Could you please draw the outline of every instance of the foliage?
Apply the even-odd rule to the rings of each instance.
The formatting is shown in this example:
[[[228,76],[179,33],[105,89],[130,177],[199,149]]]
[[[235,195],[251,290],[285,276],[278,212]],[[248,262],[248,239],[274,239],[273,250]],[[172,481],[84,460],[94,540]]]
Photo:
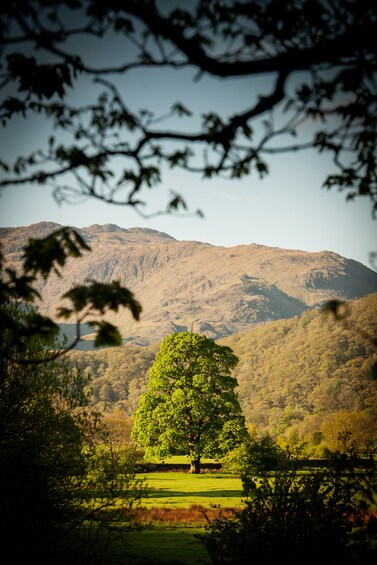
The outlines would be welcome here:
[[[22,365],[9,361],[3,361],[1,366],[0,395],[1,438],[0,442],[2,517],[1,533],[3,541],[15,557],[29,554],[42,556],[52,550],[57,538],[57,524],[76,517],[76,506],[71,496],[70,479],[71,475],[82,476],[85,466],[81,451],[85,430],[74,410],[82,404],[82,388],[85,383],[80,381],[80,377],[68,372],[66,367],[54,365],[50,363]],[[27,344],[27,354],[32,359],[41,354],[41,341]],[[12,314],[8,308],[7,315]]]
[[[25,120],[37,119],[42,144],[11,162],[0,161],[3,174],[0,189],[20,185],[50,185],[57,202],[75,202],[90,198],[130,206],[142,213],[145,202],[141,194],[162,182],[165,169],[178,167],[208,179],[223,175],[236,179],[254,172],[262,177],[268,173],[267,156],[275,153],[310,148],[332,154],[337,172],[325,178],[324,187],[346,190],[348,199],[368,197],[376,209],[376,100],[373,81],[376,68],[376,14],[371,0],[366,0],[360,5],[352,1],[292,0],[282,9],[279,0],[245,2],[218,0],[202,0],[185,9],[173,5],[166,10],[157,2],[131,0],[126,6],[113,1],[78,0],[74,2],[31,0],[21,7],[14,0],[1,6],[1,82],[0,119],[7,134]],[[172,100],[162,115],[155,115],[151,109],[130,108],[124,93],[133,70],[150,72],[152,67],[159,72],[193,69],[198,78],[205,74],[213,78],[250,78],[252,95],[249,107],[240,112],[236,107],[230,116],[220,116],[212,108],[197,116],[182,101]],[[11,298],[32,301],[37,297],[36,275],[48,276],[51,270],[63,265],[69,256],[76,257],[89,248],[74,230],[65,229],[41,241],[30,242],[21,275],[9,269],[1,286],[1,300]],[[71,289],[65,296],[72,304],[59,308],[58,317],[76,316],[77,336],[70,348],[80,340],[80,323],[90,314],[89,323],[96,328],[95,345],[121,344],[120,332],[111,324],[92,315],[125,306],[137,320],[142,309],[129,289],[121,288],[115,280],[108,286],[91,280],[87,285]],[[26,334],[56,334],[56,324],[49,318],[33,314],[24,327],[14,328],[14,335],[19,334],[19,346]],[[187,206],[181,195],[174,190],[170,200],[156,213],[186,211]],[[90,62],[90,54],[96,49],[86,49],[86,41],[91,41],[105,54],[109,48],[110,59],[99,66]],[[85,104],[77,106],[77,92],[92,81]],[[119,62],[114,62],[113,40],[120,41]],[[261,86],[260,75],[271,77]],[[0,320],[8,328],[10,319]],[[292,145],[290,136],[298,136]]]
[[[90,248],[77,231],[64,226],[41,239],[30,239],[23,253],[23,259],[21,272],[8,268],[0,250],[0,323],[5,329],[3,341],[0,345],[0,352],[2,356],[15,359],[18,353],[22,352],[32,338],[37,337],[47,341],[57,337],[59,330],[58,326],[51,318],[40,315],[35,309],[28,309],[22,318],[12,316],[6,305],[12,301],[20,301],[28,305],[41,297],[37,289],[40,278],[46,279],[52,271],[61,276],[60,268],[64,266],[69,259],[79,257]],[[134,318],[138,319],[142,308],[130,291],[114,281],[110,284],[104,284],[89,280],[87,286],[76,286],[63,295],[62,299],[68,301],[69,306],[60,307],[56,317],[66,319],[74,315],[76,326],[76,337],[72,343],[51,355],[54,359],[75,346],[80,340],[80,324],[84,321],[97,328],[95,340],[95,345],[119,345],[122,341],[118,329],[104,320],[89,319],[104,314],[106,310],[118,311],[121,306],[130,309]],[[25,363],[25,358],[21,361],[19,354],[18,362]]]
[[[123,448],[131,445],[131,434],[133,423],[133,418],[126,415],[124,411],[119,408],[115,408],[112,412],[104,412],[102,416],[102,422],[107,434],[109,444],[115,448]]]
[[[267,323],[243,334],[233,335],[218,342],[231,347],[240,360],[234,372],[239,384],[239,399],[247,420],[257,426],[260,434],[267,433],[274,437],[280,437],[289,445],[305,442],[310,446],[311,453],[320,456],[327,445],[321,430],[322,423],[332,414],[342,411],[353,413],[364,413],[376,423],[377,393],[372,369],[376,359],[376,350],[372,341],[366,339],[365,333],[374,337],[376,331],[375,316],[377,305],[377,293],[347,302],[347,325],[326,316],[318,308],[294,318]],[[365,442],[375,440],[374,425],[369,428],[369,436],[364,433]],[[356,439],[356,427],[352,430]]]
[[[12,343],[12,359],[2,357],[0,369],[0,490],[2,505],[0,533],[3,551],[16,562],[32,558],[41,563],[67,563],[82,563],[100,549],[93,541],[102,537],[97,524],[106,525],[106,516],[99,521],[95,513],[100,508],[121,504],[125,511],[136,502],[145,486],[134,478],[132,458],[96,446],[100,428],[99,414],[88,408],[89,400],[84,391],[89,382],[79,370],[71,368],[67,362],[51,360],[46,346],[54,347],[54,342],[34,338],[27,341],[24,336],[20,350]],[[14,322],[12,328],[21,325],[26,314],[16,305],[7,305],[6,316]],[[5,336],[10,344],[11,332],[9,327]],[[93,499],[93,488],[97,496]],[[94,537],[88,540],[91,533]]]
[[[270,436],[266,435],[258,439],[254,439],[244,443],[227,454],[222,460],[222,467],[224,471],[234,472],[239,475],[245,480],[245,477],[273,470],[279,467],[284,458],[284,454],[282,450],[273,440]]]
[[[263,178],[268,172],[267,157],[275,153],[313,148],[333,157],[335,171],[324,180],[324,187],[346,190],[348,199],[367,196],[376,208],[376,103],[374,77],[376,70],[376,15],[374,1],[298,0],[282,3],[278,0],[244,2],[236,0],[204,0],[184,6],[148,0],[132,0],[122,4],[116,1],[80,0],[69,2],[30,0],[19,5],[15,0],[2,5],[1,34],[2,98],[0,108],[0,120],[8,129],[20,119],[36,116],[49,124],[44,145],[27,155],[18,156],[13,163],[0,162],[5,175],[0,187],[28,184],[52,185],[56,201],[79,201],[89,197],[134,207],[142,213],[144,202],[142,192],[163,182],[163,169],[179,167],[208,179],[223,175],[236,179],[254,172]],[[196,88],[200,91],[202,75],[226,80],[250,79],[250,105],[244,109],[233,108],[229,116],[218,115],[211,105],[197,115],[182,101],[171,99],[162,115],[154,115],[153,108],[141,109],[132,107],[126,95],[128,82],[134,71],[153,70],[163,79],[168,70],[178,73],[188,69],[194,72]],[[89,98],[82,107],[74,104],[69,96],[92,79]],[[186,205],[182,197],[174,191],[163,212],[185,211]],[[109,49],[110,58],[102,57],[100,62],[91,58],[93,51],[105,55]],[[113,44],[117,41],[117,56],[114,62]],[[97,99],[89,99],[92,92],[99,94]],[[268,76],[264,85],[257,79]]]
[[[353,441],[359,437],[357,449],[361,452],[375,437],[377,394],[372,369],[376,353],[373,344],[360,333],[360,328],[372,335],[376,332],[374,314],[377,307],[377,294],[373,294],[347,302],[348,316],[348,326],[325,316],[317,309],[292,319],[266,323],[241,334],[236,334],[217,343],[231,347],[239,360],[232,373],[238,380],[238,398],[248,425],[252,425],[258,436],[268,435],[278,439],[282,447],[305,446],[308,455],[321,456],[325,448],[334,450],[334,445],[328,442],[328,436],[322,432],[322,424],[342,410],[349,414]],[[92,377],[93,402],[98,409],[110,411],[115,407],[121,408],[130,417],[136,409],[141,396],[148,388],[148,372],[154,361],[158,346],[110,348],[90,352],[74,351],[68,353],[72,363],[81,367],[84,373]],[[362,419],[370,421],[371,425],[360,427]]]
[[[292,459],[286,459],[285,464],[275,474],[265,473],[248,490],[244,508],[232,517],[220,517],[209,524],[205,535],[201,538],[214,564],[220,565],[239,565],[262,562],[298,565],[303,562],[312,564],[338,564],[365,563],[376,555],[377,547],[373,545],[375,521],[370,515],[370,521],[366,518],[364,502],[366,493],[364,481],[358,470],[338,464],[325,470],[308,473],[300,473],[295,470]],[[376,497],[376,472],[373,468],[373,496]]]
[[[374,432],[375,421],[368,413],[356,411],[343,411],[345,410],[332,413],[322,422],[321,431],[323,435],[323,443],[329,451],[344,453],[352,450],[355,452],[368,453],[373,446],[377,448],[376,441],[376,435]]]
[[[147,486],[143,479],[136,478],[135,467],[138,455],[135,449],[123,446],[117,447],[110,443],[100,443],[92,452],[86,452],[87,472],[83,485],[86,494],[85,498],[86,502],[84,516],[85,520],[93,519],[106,526],[108,521],[107,515],[116,513],[117,509],[121,511],[122,521],[130,521],[133,513],[129,512],[139,505],[141,498],[146,496]]]
[[[310,148],[332,154],[337,172],[327,177],[323,186],[345,190],[348,198],[368,197],[376,209],[376,99],[374,91],[376,19],[373,1],[365,0],[360,6],[352,1],[292,0],[282,9],[279,0],[245,2],[220,0],[201,0],[197,5],[183,8],[173,5],[166,10],[158,2],[131,0],[124,6],[115,1],[77,0],[70,2],[35,0],[19,3],[13,0],[2,5],[0,30],[1,81],[0,120],[7,134],[26,120],[37,119],[42,144],[8,162],[0,160],[3,177],[0,189],[20,185],[50,185],[57,202],[76,202],[91,198],[132,207],[142,213],[145,203],[141,193],[163,182],[163,174],[167,167],[178,167],[208,179],[221,175],[236,179],[255,172],[261,177],[268,173],[267,155]],[[150,72],[152,67],[157,71],[193,69],[198,79],[203,75],[231,80],[249,77],[252,95],[249,107],[240,112],[236,107],[230,116],[220,116],[211,107],[196,117],[184,102],[174,100],[162,115],[154,115],[152,109],[133,109],[126,98],[127,80],[134,70]],[[63,265],[69,256],[76,257],[89,248],[76,231],[65,228],[45,240],[30,242],[21,274],[9,269],[0,287],[0,303],[9,299],[32,301],[37,297],[36,276],[47,277],[51,270]],[[76,316],[77,336],[70,349],[80,340],[80,323],[90,314],[89,322],[96,328],[95,345],[122,343],[117,327],[92,315],[108,309],[128,308],[137,320],[142,309],[129,289],[123,288],[115,281],[106,286],[91,280],[87,285],[70,290],[65,297],[72,305],[60,307],[58,317]],[[14,328],[20,344],[27,335],[56,335],[56,324],[49,318],[33,314],[22,327]],[[170,200],[156,213],[186,211],[187,206],[181,195],[174,190]],[[96,51],[105,53],[109,47],[110,60],[102,65],[90,62],[90,54]],[[86,104],[78,106],[74,96],[92,80]],[[120,41],[119,62],[113,62],[113,40]],[[175,122],[186,123],[191,117],[196,121],[183,130]],[[267,75],[272,78],[262,88],[259,78]],[[12,321],[6,318],[0,320],[6,328]],[[164,120],[170,125],[165,129],[159,126]],[[98,49],[87,49],[92,40]],[[298,136],[292,145],[290,136]]]
[[[120,408],[129,418],[136,411],[141,395],[147,390],[148,382],[148,372],[152,365],[159,347],[158,345],[144,347],[123,347],[107,348],[96,351],[70,351],[67,356],[73,366],[77,364],[84,373],[91,376],[91,392],[93,404],[103,412],[111,412],[114,408]]]
[[[235,445],[242,442],[247,434],[240,406],[234,390],[238,383],[231,373],[238,360],[228,347],[220,346],[203,336],[188,332],[167,336],[161,344],[159,352],[151,369],[148,391],[142,395],[138,409],[135,414],[135,421],[132,435],[146,450],[146,454],[161,458],[178,453],[184,453],[190,456],[193,472],[199,472],[200,460],[203,456],[216,457],[228,451]]]

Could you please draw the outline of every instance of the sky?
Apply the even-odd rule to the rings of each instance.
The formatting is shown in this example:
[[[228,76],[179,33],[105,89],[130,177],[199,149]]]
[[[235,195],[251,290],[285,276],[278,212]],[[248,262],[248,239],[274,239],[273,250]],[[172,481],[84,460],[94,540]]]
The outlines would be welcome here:
[[[192,210],[201,209],[205,218],[161,216],[145,219],[129,208],[89,200],[80,204],[56,204],[49,187],[39,186],[9,187],[2,192],[0,198],[0,227],[25,226],[42,221],[51,221],[77,227],[111,223],[123,228],[144,227],[164,232],[179,240],[196,240],[227,247],[256,243],[267,246],[316,252],[329,250],[372,267],[369,254],[377,249],[377,220],[372,219],[370,202],[366,199],[346,202],[345,193],[322,188],[322,183],[329,171],[333,171],[330,157],[310,151],[290,154],[286,153],[269,158],[270,174],[261,181],[255,173],[240,180],[213,179],[205,181],[198,175],[175,169],[164,171],[163,183],[145,194],[151,210],[162,208],[171,189],[181,193]],[[261,89],[268,93],[269,77],[261,77],[256,84],[244,78],[230,81],[203,77],[199,83],[193,82],[193,72],[150,71],[135,71],[120,86],[132,108],[148,107],[163,114],[178,100],[195,113],[190,123],[188,118],[168,125],[195,129],[195,121],[202,111],[216,111],[224,115],[231,115],[248,107],[252,98]],[[10,159],[34,147],[46,134],[45,126],[38,120],[20,120],[0,133],[3,160]],[[96,88],[92,83],[80,83],[70,95],[74,101],[87,101],[93,94]],[[86,45],[85,50],[99,64],[105,55]],[[111,58],[118,50],[114,41],[111,45]]]

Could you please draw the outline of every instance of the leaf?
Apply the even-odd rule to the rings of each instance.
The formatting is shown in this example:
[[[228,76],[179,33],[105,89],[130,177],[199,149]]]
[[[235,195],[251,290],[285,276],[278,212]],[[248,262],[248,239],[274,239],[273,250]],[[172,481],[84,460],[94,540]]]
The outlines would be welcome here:
[[[125,307],[130,309],[134,319],[139,320],[140,315],[142,308],[139,302],[135,299],[133,294],[129,289],[122,287],[118,281],[114,281],[109,284],[94,282],[88,285],[79,286],[75,287],[62,296],[71,301],[75,312],[80,312],[85,308],[89,308],[93,313],[93,310],[102,314],[109,309],[114,311],[118,311],[119,307]]]
[[[187,205],[185,201],[181,195],[174,193],[174,196],[172,200],[168,203],[167,208],[168,212],[173,211],[177,211],[181,208],[183,208],[183,210],[187,210]]]
[[[76,230],[68,227],[63,227],[48,235],[47,237],[40,239],[31,238],[24,250],[24,261],[23,265],[25,273],[39,274],[46,278],[53,269],[59,275],[56,264],[63,267],[69,257],[80,257],[83,251],[90,251],[90,248]]]
[[[205,166],[203,174],[204,178],[212,178],[213,176],[216,172],[215,168],[211,166]]]
[[[20,53],[12,53],[7,56],[8,70],[14,81],[18,83],[18,90],[22,92],[27,92],[31,94],[35,94],[39,99],[46,98],[51,98],[56,94],[62,99],[66,93],[66,87],[72,86],[72,76],[74,73],[74,68],[79,62],[71,60],[69,62],[52,64],[37,64],[35,57],[28,57]]]
[[[131,33],[134,31],[134,27],[132,22],[133,21],[128,18],[121,17],[117,17],[114,23],[114,27],[115,31],[120,31],[126,33]]]
[[[107,346],[118,346],[122,344],[122,338],[120,333],[118,329],[113,325],[105,321],[91,321],[87,323],[93,327],[97,328],[97,330],[94,342],[94,347]]]
[[[12,298],[17,300],[20,299],[27,302],[34,302],[35,297],[39,298],[41,297],[39,293],[32,285],[35,281],[35,277],[26,274],[22,275],[18,275],[14,269],[5,269],[8,279],[7,283],[1,283],[1,294],[6,297],[6,299]]]
[[[0,159],[0,169],[1,167],[4,171],[5,172],[9,172],[10,168],[9,167],[5,162]]]
[[[256,161],[256,168],[259,174],[260,178],[263,178],[267,173],[268,175],[268,169],[269,171],[267,164],[263,161],[261,159],[257,158]]]
[[[57,316],[60,318],[68,319],[74,312],[73,310],[65,307],[59,307],[57,311]]]
[[[332,314],[336,320],[340,320],[344,318],[346,314],[342,310],[343,307],[345,303],[340,300],[335,299],[327,301],[322,307],[323,312],[328,314]]]
[[[38,336],[42,339],[48,341],[57,337],[59,330],[58,325],[54,323],[51,319],[41,315],[36,312],[32,311],[25,316],[26,325],[25,332],[26,335],[34,336]]]
[[[249,139],[253,138],[252,137],[253,132],[252,128],[246,123],[242,125],[242,131],[245,137]]]
[[[182,116],[192,116],[192,112],[185,107],[184,105],[179,102],[176,103],[171,106],[171,111],[181,117]]]

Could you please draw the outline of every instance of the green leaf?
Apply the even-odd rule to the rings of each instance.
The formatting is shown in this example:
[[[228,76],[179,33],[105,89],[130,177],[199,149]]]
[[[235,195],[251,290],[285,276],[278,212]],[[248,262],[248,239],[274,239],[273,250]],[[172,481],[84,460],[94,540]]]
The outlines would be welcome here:
[[[65,307],[59,307],[57,311],[57,316],[60,318],[68,319],[74,312],[73,310]]]
[[[13,269],[5,269],[8,279],[6,283],[0,282],[1,294],[7,299],[12,298],[17,300],[20,299],[27,302],[33,302],[36,297],[40,298],[39,292],[32,286],[35,282],[35,277],[26,274],[24,275],[20,275]]]
[[[246,123],[242,125],[242,131],[244,135],[247,139],[251,139],[252,137],[253,131],[251,127],[247,124]]]
[[[187,205],[185,201],[181,195],[175,193],[173,198],[172,199],[168,204],[167,209],[169,212],[172,211],[178,211],[181,207],[183,210],[187,210]]]

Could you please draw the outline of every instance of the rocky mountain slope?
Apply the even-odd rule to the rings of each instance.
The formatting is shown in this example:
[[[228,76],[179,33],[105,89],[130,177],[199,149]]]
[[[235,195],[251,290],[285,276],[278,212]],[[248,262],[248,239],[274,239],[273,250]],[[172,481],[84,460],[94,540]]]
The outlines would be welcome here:
[[[123,229],[111,224],[90,226],[78,230],[93,249],[79,259],[69,260],[61,278],[52,275],[48,281],[40,280],[40,287],[43,299],[39,307],[41,312],[53,316],[61,295],[74,285],[90,279],[105,282],[119,280],[132,291],[144,307],[140,322],[133,321],[128,311],[106,316],[107,320],[120,326],[125,343],[146,345],[159,342],[167,335],[176,331],[192,330],[217,339],[245,330],[262,322],[292,317],[334,298],[348,300],[377,291],[377,273],[359,263],[329,251],[314,253],[252,244],[227,248],[194,241],[178,241],[167,234],[144,228]],[[60,226],[49,221],[25,227],[0,229],[0,239],[4,254],[11,265],[19,266],[23,248],[29,238],[43,237]]]

